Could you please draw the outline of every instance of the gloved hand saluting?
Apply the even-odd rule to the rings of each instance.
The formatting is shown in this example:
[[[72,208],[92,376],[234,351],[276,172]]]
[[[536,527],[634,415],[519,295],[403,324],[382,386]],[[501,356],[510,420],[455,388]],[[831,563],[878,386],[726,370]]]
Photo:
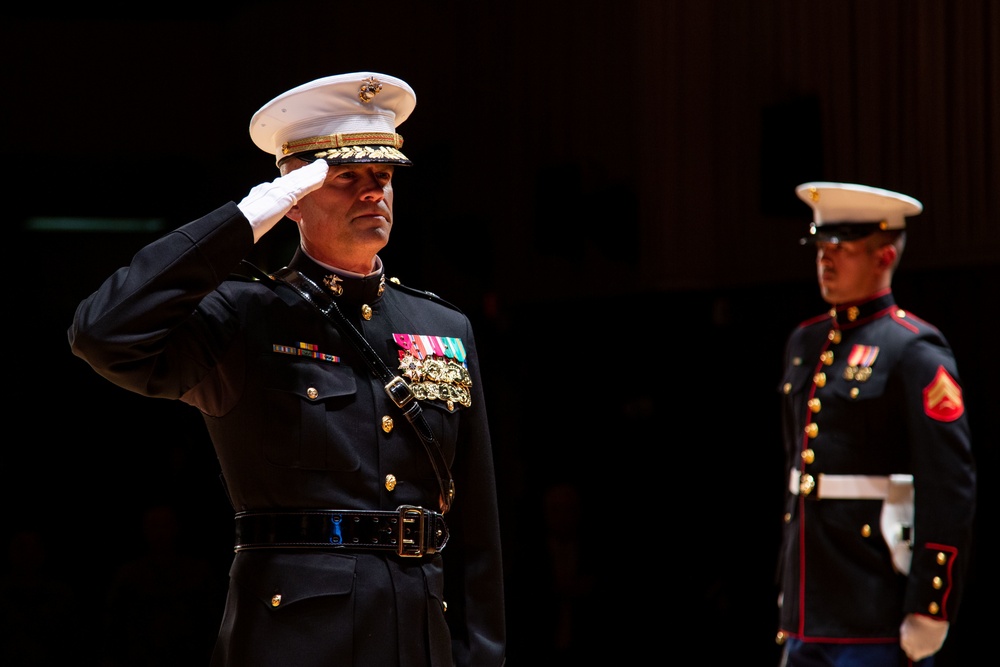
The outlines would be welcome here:
[[[905,616],[900,628],[900,645],[908,657],[915,662],[934,654],[941,648],[945,640],[950,622],[938,620],[912,613]]]
[[[320,159],[286,174],[270,182],[255,186],[237,206],[252,224],[255,243],[280,220],[305,195],[319,188],[325,180],[329,165],[326,161]]]

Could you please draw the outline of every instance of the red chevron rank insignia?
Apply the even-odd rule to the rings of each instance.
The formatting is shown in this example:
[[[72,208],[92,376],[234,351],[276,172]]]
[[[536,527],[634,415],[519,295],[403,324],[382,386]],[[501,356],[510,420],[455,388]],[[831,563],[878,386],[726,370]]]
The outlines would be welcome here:
[[[943,366],[939,366],[937,373],[931,383],[924,388],[923,392],[924,412],[931,418],[939,421],[950,422],[960,418],[964,412],[964,406],[961,388]]]

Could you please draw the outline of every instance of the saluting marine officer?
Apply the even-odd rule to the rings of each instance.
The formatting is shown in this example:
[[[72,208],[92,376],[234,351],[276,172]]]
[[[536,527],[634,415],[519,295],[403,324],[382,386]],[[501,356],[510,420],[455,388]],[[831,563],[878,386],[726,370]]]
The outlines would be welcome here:
[[[292,89],[264,105],[250,120],[253,143],[274,157],[282,176],[147,245],[79,305],[68,334],[72,351],[113,383],[145,396],[183,400],[203,413],[236,515],[236,540],[227,601],[212,662],[213,666],[502,666],[505,654],[504,607],[497,498],[490,437],[476,344],[468,317],[434,294],[405,287],[387,275],[379,255],[393,228],[393,177],[395,168],[410,164],[396,130],[415,108],[416,96],[407,82],[374,71],[324,77]],[[270,275],[240,266],[256,242],[286,215],[298,225],[301,243],[286,267]],[[335,310],[344,321],[330,321]]]
[[[798,185],[797,195],[813,209],[808,242],[815,246],[818,286],[830,310],[798,325],[787,340],[781,386],[783,435],[788,477],[786,512],[778,575],[780,618],[779,643],[783,643],[783,666],[882,666],[932,663],[960,606],[971,541],[976,488],[969,427],[958,369],[948,342],[938,329],[895,304],[890,282],[904,249],[906,218],[921,213],[923,204],[908,196],[877,188],[847,183],[815,182]]]

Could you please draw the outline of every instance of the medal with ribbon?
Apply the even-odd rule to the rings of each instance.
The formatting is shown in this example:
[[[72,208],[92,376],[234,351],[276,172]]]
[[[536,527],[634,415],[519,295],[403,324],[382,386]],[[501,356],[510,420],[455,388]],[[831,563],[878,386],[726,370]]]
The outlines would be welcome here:
[[[393,333],[393,339],[399,347],[399,369],[408,380],[415,398],[419,400],[438,400],[445,403],[449,411],[454,411],[456,404],[467,407],[471,406],[471,378],[465,364],[466,352],[460,338],[400,333]]]
[[[854,345],[848,358],[846,367],[843,375],[844,379],[851,381],[865,382],[871,377],[872,371],[872,367],[879,353],[879,346],[856,345]]]

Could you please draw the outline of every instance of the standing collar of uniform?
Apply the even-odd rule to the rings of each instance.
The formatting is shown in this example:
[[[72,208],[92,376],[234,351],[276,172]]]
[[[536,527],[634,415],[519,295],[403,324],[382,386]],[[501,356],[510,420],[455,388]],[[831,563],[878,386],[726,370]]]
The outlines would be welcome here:
[[[894,297],[890,288],[886,288],[863,300],[841,304],[831,307],[829,314],[834,319],[836,328],[843,329],[852,328],[865,323],[888,312],[895,307]]]
[[[339,269],[333,269],[320,264],[308,256],[300,246],[294,254],[288,266],[299,271],[339,300],[355,303],[372,304],[379,300],[385,288],[384,268],[380,259],[376,258],[377,269],[372,273],[363,277],[356,273]]]

